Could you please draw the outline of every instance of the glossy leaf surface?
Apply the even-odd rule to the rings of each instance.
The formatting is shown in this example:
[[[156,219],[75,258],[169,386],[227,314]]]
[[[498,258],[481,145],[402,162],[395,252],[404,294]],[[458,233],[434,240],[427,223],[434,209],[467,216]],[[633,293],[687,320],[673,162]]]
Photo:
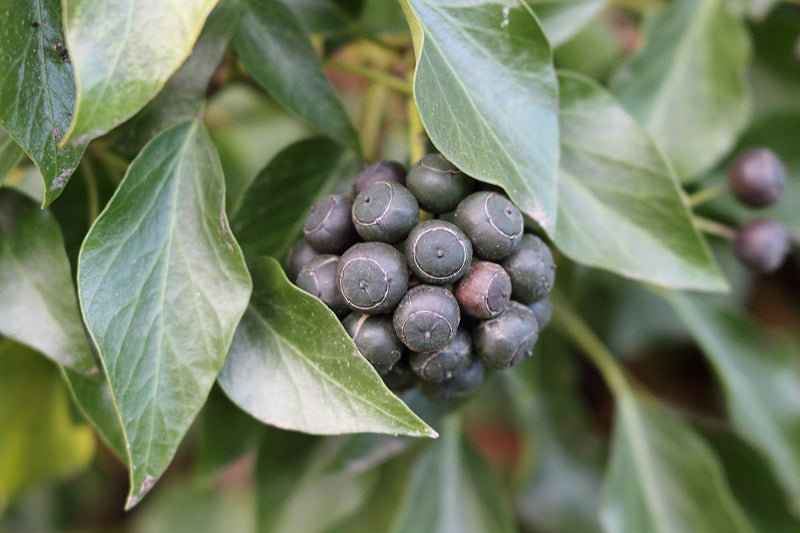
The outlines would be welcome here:
[[[686,182],[708,170],[733,144],[738,134],[746,124],[750,107],[749,92],[745,77],[750,51],[749,39],[742,23],[731,15],[723,0],[678,0],[646,20],[646,44],[642,50],[619,70],[611,87],[629,111],[653,136],[682,181]]]
[[[32,159],[40,171],[44,184],[44,205],[51,203],[63,190],[85,151],[87,142],[61,149],[59,145],[71,124],[76,91],[72,65],[62,55],[66,41],[62,32],[61,2],[57,0],[6,0],[3,5],[5,10],[0,28],[0,87],[0,123]]]
[[[528,4],[509,0],[499,1],[448,0],[444,1],[409,0],[404,4],[414,40],[417,62],[414,83],[414,94],[421,118],[432,142],[444,155],[465,172],[480,180],[502,186],[518,206],[549,232],[555,228],[557,201],[556,181],[558,158],[557,85],[549,44]]]
[[[570,39],[574,36],[606,7],[606,0],[541,0],[533,3],[532,7],[544,30],[552,47],[556,47]]]
[[[78,90],[75,99],[73,123],[60,144],[69,146],[87,142],[111,130],[135,114],[161,90],[168,79],[185,61],[217,0],[109,0],[100,2],[93,0],[67,0],[64,6],[66,36]]]
[[[248,263],[254,280],[254,290],[250,304],[238,328],[219,380],[227,395],[240,407],[261,421],[281,428],[317,434],[334,434],[358,432],[370,432],[435,437],[436,433],[424,423],[400,400],[388,390],[375,370],[359,352],[333,313],[319,300],[291,284],[276,261],[268,257],[258,257]]]
[[[127,506],[132,507],[149,491],[171,460],[182,437],[203,404],[226,355],[235,328],[245,308],[252,285],[240,250],[230,231],[224,209],[224,183],[218,157],[203,127],[194,121],[176,126],[159,135],[134,161],[120,187],[86,237],[79,260],[79,289],[85,319],[100,353],[125,433],[132,487]]]
[[[348,117],[342,104],[323,71],[321,63],[304,28],[291,10],[279,0],[249,0],[234,37],[233,42],[238,53],[252,75],[278,102],[307,122],[310,126],[346,147],[359,151],[360,147],[358,136]]]
[[[34,202],[12,191],[4,190],[0,192],[0,333],[38,350],[54,361],[87,375],[98,374],[99,370],[91,353],[80,315],[69,264],[64,248],[64,242],[58,224],[50,212],[41,210]]]
[[[726,290],[727,284],[716,265],[704,240],[694,226],[674,176],[650,138],[606,91],[588,79],[563,73],[560,77],[562,152],[559,191],[559,216],[554,241],[563,252],[578,262],[606,269],[630,278],[672,288],[690,288],[711,291]]]

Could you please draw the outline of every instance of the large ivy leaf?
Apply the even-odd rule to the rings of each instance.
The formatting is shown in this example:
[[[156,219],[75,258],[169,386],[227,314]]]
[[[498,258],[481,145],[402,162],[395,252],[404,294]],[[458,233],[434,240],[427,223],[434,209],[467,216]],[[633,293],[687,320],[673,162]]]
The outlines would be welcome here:
[[[180,122],[194,118],[205,102],[206,92],[210,79],[222,60],[241,13],[241,8],[238,4],[226,1],[217,6],[210,14],[199,37],[186,61],[170,79],[156,97],[131,119],[118,129],[118,139],[114,145],[127,153],[135,154],[149,141],[159,133]]]
[[[769,343],[757,326],[738,313],[697,297],[675,293],[664,295],[697,341],[714,367],[725,389],[729,415],[737,431],[767,457],[775,474],[789,494],[794,508],[800,509],[800,375],[798,371],[800,360],[796,355],[779,349]]]
[[[447,0],[443,1],[407,0],[403,5],[412,30],[417,58],[414,85],[414,94],[421,118],[433,144],[449,159],[465,172],[481,180],[502,186],[521,209],[548,231],[555,229],[557,201],[556,178],[559,155],[557,114],[558,104],[557,83],[548,42],[528,4],[514,0]]]
[[[101,2],[93,0],[68,0],[64,4],[65,28],[71,61],[74,66],[77,89],[72,125],[60,144],[71,145],[84,143],[102,135],[131,117],[159,92],[170,77],[185,61],[198,37],[206,19],[218,0],[108,0]]]
[[[241,251],[230,232],[224,208],[224,182],[218,158],[204,127],[195,121],[174,126],[154,139],[131,165],[121,185],[84,240],[79,261],[79,292],[86,322],[98,348],[124,428],[132,486],[126,507],[131,508],[147,493],[172,459],[178,444],[204,402],[227,353],[235,328],[246,306],[251,284]]]
[[[320,61],[305,29],[291,10],[279,0],[249,0],[233,39],[236,50],[252,75],[278,102],[307,122],[310,126],[346,147],[360,151],[358,136],[341,102],[325,75]]]
[[[391,529],[392,533],[497,533],[515,532],[516,528],[510,504],[495,474],[481,456],[462,436],[460,420],[454,415],[445,420],[442,435],[438,440],[428,445],[414,465],[412,474]]]
[[[250,304],[236,332],[233,343],[218,380],[228,396],[243,409],[261,421],[282,428],[317,434],[336,434],[358,432],[370,432],[435,437],[436,433],[424,423],[400,400],[388,390],[375,370],[359,352],[335,316],[322,302],[291,284],[276,261],[268,257],[258,257],[248,263],[254,280],[254,289]]]
[[[718,461],[704,441],[676,415],[647,398],[630,391],[625,391],[617,395],[616,423],[613,436],[611,461],[606,476],[602,503],[601,518],[607,533],[674,533],[688,531],[695,533],[752,533],[752,527],[733,498]]]
[[[0,186],[2,185],[7,175],[14,169],[21,159],[23,155],[23,151],[15,141],[0,127]]]
[[[122,463],[126,463],[127,459],[126,445],[124,432],[120,418],[113,401],[112,393],[107,381],[99,382],[88,379],[80,374],[62,366],[60,367],[63,379],[69,389],[73,399],[79,410],[84,417],[92,426],[103,441]]]
[[[249,253],[270,255],[277,258],[283,258],[300,234],[309,209],[320,196],[327,194],[338,184],[348,177],[355,177],[361,168],[361,158],[325,137],[298,141],[281,151],[258,175],[245,193],[241,203],[232,218],[233,231],[244,249]],[[269,225],[270,231],[264,231],[265,224]]]
[[[531,5],[542,26],[552,47],[556,47],[566,42],[574,36],[606,7],[606,0],[535,0]]]
[[[25,151],[40,170],[44,184],[44,207],[60,195],[78,164],[86,147],[84,143],[61,149],[59,144],[70,126],[76,90],[71,64],[60,55],[65,42],[62,30],[61,2],[57,0],[4,0],[5,11],[0,28],[0,90],[0,123]]]
[[[63,478],[86,467],[94,454],[95,442],[91,429],[87,425],[74,423],[70,415],[68,395],[54,366],[32,350],[5,340],[0,345],[0,500],[12,500],[23,491],[39,483]]]
[[[612,83],[612,88],[635,118],[653,135],[682,181],[689,181],[705,172],[728,150],[747,123],[750,104],[746,73],[750,52],[748,36],[744,25],[729,13],[723,0],[678,0],[646,20],[647,41],[643,50],[620,69]]]
[[[554,240],[561,250],[576,261],[609,270],[630,278],[673,288],[688,288],[715,291],[725,290],[728,286],[716,265],[705,241],[693,225],[690,212],[682,199],[679,187],[667,164],[649,137],[605,90],[590,80],[563,73],[559,78],[560,86],[562,153],[559,186],[559,214]]]
[[[91,353],[80,315],[60,228],[50,212],[41,210],[34,202],[15,192],[4,190],[0,192],[0,333],[38,350],[54,361],[88,375],[97,374],[99,370]]]

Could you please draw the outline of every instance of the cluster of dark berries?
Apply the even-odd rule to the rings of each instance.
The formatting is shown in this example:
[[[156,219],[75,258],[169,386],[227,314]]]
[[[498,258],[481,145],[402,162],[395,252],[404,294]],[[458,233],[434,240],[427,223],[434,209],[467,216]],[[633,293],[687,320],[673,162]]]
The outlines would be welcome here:
[[[399,391],[417,384],[422,393],[434,400],[453,400],[473,394],[483,382],[484,367],[502,369],[514,366],[531,353],[541,329],[549,322],[552,309],[549,294],[555,278],[555,266],[550,249],[539,237],[525,232],[522,213],[505,195],[494,191],[472,191],[477,183],[438,154],[429,154],[416,163],[407,174],[403,165],[383,160],[368,167],[355,179],[354,200],[346,194],[329,194],[311,207],[304,226],[304,238],[295,243],[286,260],[286,273],[299,287],[317,297],[337,314],[363,356],[374,366],[389,387]],[[420,221],[421,209],[438,218]]]
[[[728,187],[736,199],[742,204],[751,208],[763,208],[774,204],[781,197],[786,185],[786,169],[777,155],[768,148],[746,150],[734,160],[728,169],[727,178]],[[790,249],[790,242],[788,234],[782,225],[772,219],[758,218],[746,223],[737,230],[734,237],[734,251],[740,261],[754,269],[766,273],[773,272],[783,263]]]

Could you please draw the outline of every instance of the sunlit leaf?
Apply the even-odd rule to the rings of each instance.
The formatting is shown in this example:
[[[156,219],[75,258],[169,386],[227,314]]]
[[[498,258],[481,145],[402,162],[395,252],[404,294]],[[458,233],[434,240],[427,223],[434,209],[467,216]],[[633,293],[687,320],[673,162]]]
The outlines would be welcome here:
[[[556,47],[572,38],[577,33],[606,7],[606,0],[534,0],[532,7],[552,47]]]
[[[8,175],[18,164],[24,153],[17,143],[0,127],[0,187]]]

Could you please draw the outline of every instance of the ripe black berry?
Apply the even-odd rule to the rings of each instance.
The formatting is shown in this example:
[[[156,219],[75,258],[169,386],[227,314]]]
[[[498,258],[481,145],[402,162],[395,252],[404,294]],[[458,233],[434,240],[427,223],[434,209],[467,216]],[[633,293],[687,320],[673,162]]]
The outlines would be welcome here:
[[[380,160],[366,167],[356,178],[353,188],[353,192],[356,196],[372,184],[378,182],[392,182],[405,184],[406,178],[406,171],[403,165],[399,162],[388,160]]]
[[[412,352],[409,356],[409,363],[414,373],[424,380],[435,382],[440,382],[464,371],[468,368],[473,358],[472,353],[471,338],[464,328],[459,328],[454,337],[445,347],[437,351],[425,353],[419,352]]]
[[[505,258],[515,249],[523,233],[524,223],[521,212],[505,197],[496,193],[483,191],[471,194],[459,203],[455,213],[455,224],[462,229],[472,242],[475,254],[485,260],[496,261]]]
[[[764,273],[769,273],[775,271],[784,262],[790,246],[788,234],[782,225],[771,219],[756,219],[740,227],[736,233],[734,240],[734,250],[737,257],[744,263],[754,269]]]
[[[454,336],[460,321],[460,314],[457,301],[449,291],[441,287],[429,285],[418,285],[410,290],[403,298],[395,311],[393,318],[394,329],[398,337],[410,350],[420,352],[431,352],[439,350],[446,346]]]
[[[484,366],[479,359],[475,358],[469,368],[465,371],[450,378],[438,383],[427,381],[420,381],[419,386],[420,392],[428,398],[435,401],[452,401],[470,396],[476,392],[482,384],[484,376]]]
[[[439,285],[451,284],[466,274],[472,259],[472,246],[469,240],[457,226],[441,220],[429,220],[416,225],[409,235],[405,247],[405,256],[412,273],[424,282]]]
[[[355,199],[352,210],[352,220],[356,230],[362,239],[369,241],[378,241],[390,244],[396,244],[404,240],[412,229],[419,222],[419,206],[417,201],[410,191],[400,184],[387,182],[376,182],[363,190]]]
[[[544,298],[528,306],[536,318],[540,333],[549,324],[552,317],[552,309],[553,311],[552,301],[549,295]]]
[[[342,322],[345,328],[361,353],[376,369],[380,375],[387,373],[400,358],[403,351],[403,347],[394,331],[391,318],[384,315],[370,315],[355,313],[351,313]]]
[[[299,273],[303,266],[319,253],[304,239],[299,239],[288,252],[285,263],[285,268],[287,276],[292,282],[296,282]]]
[[[339,263],[339,256],[323,254],[314,257],[301,269],[297,277],[297,286],[321,300],[338,315],[342,315],[347,312],[348,308],[337,287],[337,267]]]
[[[423,209],[435,214],[445,213],[453,210],[464,197],[471,192],[474,186],[474,181],[459,170],[440,154],[428,154],[418,161],[410,170],[407,177],[407,187],[414,193]]]
[[[511,301],[503,312],[494,318],[482,321],[478,325],[473,334],[474,349],[486,365],[492,368],[502,369],[511,367],[517,364],[530,354],[538,338],[539,329],[535,316],[531,310],[518,302]]]
[[[386,373],[381,376],[384,382],[388,388],[394,391],[401,391],[409,388],[413,386],[416,380],[414,375],[405,356],[402,356]]]
[[[476,262],[471,267],[466,276],[455,285],[454,293],[464,313],[470,316],[478,318],[489,318],[497,315],[504,310],[510,300],[512,293],[512,286],[509,276],[501,266],[495,263],[487,262]]]
[[[408,285],[408,270],[401,253],[388,244],[375,242],[356,243],[344,253],[339,261],[338,278],[339,289],[346,303],[352,310],[369,314],[377,314],[391,311],[406,293]]]
[[[786,170],[782,162],[774,152],[768,149],[760,148],[745,151],[736,158],[728,169],[728,185],[735,197],[744,205],[757,208],[768,206],[776,202],[781,195],[786,185]]]
[[[331,194],[321,199],[312,207],[305,221],[303,232],[306,239],[312,247],[321,253],[340,254],[357,241],[358,237],[351,220],[352,200],[342,194]]]
[[[555,265],[552,254],[548,246],[537,236],[530,234],[526,234],[521,237],[518,247],[501,263],[510,278],[512,289],[512,299],[528,305],[543,298],[549,294],[555,281]]]

